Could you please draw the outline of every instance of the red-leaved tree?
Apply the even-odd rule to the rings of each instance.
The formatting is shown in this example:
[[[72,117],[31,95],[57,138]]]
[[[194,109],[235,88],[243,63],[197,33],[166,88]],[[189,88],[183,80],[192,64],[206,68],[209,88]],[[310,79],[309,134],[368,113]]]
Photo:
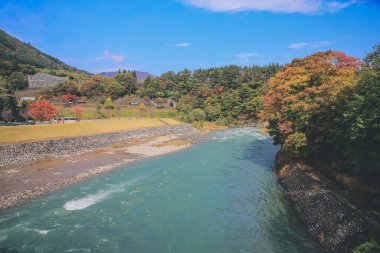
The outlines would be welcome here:
[[[73,94],[66,94],[61,97],[65,100],[66,103],[70,102],[74,102],[72,103],[76,102],[76,101],[78,98],[79,97]]]
[[[57,115],[57,109],[45,99],[41,99],[36,101],[29,105],[28,111],[28,115],[32,117],[34,119],[40,121],[46,121],[51,119],[52,117]]]

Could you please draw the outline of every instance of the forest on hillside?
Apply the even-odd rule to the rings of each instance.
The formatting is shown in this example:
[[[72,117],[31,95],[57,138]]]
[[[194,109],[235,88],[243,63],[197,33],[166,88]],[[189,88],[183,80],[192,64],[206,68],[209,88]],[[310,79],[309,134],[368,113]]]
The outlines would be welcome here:
[[[25,43],[9,35],[0,29],[0,63],[8,62],[7,63],[19,64],[36,67],[37,68],[44,69],[63,70],[71,72],[84,73],[84,72],[79,70],[64,63],[60,60],[44,53],[34,47],[29,43]]]
[[[165,73],[158,77],[148,77],[142,82],[137,82],[135,71],[122,71],[113,77],[107,77],[99,75],[85,76],[72,76],[70,80],[53,88],[43,88],[42,93],[45,98],[60,97],[71,94],[80,97],[84,97],[102,105],[108,99],[116,100],[125,97],[137,97],[145,99],[153,99],[159,102],[165,99],[171,98],[178,102],[177,107],[179,118],[185,122],[202,121],[206,120],[215,121],[223,125],[242,124],[246,122],[258,119],[258,114],[262,107],[262,99],[267,81],[283,67],[277,64],[266,66],[256,66],[242,67],[233,65],[219,68],[202,69],[191,71],[186,69],[177,73],[170,71]],[[3,96],[0,110],[7,115],[13,114],[13,119],[17,119],[20,110],[17,106],[14,94],[17,90],[23,90],[27,85],[26,73],[33,73],[34,69],[18,64],[15,73],[10,68],[2,73],[3,91],[7,91],[7,95]],[[47,73],[58,74],[57,70],[51,70]]]

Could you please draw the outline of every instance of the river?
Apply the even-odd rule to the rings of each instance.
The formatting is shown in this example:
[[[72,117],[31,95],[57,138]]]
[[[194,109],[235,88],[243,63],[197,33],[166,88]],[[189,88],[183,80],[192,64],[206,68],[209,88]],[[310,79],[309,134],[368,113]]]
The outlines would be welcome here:
[[[167,252],[212,253],[255,252],[259,253],[282,252],[318,252],[317,247],[282,194],[273,170],[274,160],[278,147],[272,145],[271,139],[256,128],[240,128],[214,132],[203,142],[183,151],[137,163],[91,179],[32,201],[26,204],[3,211],[0,215],[0,252],[111,252],[152,253]]]

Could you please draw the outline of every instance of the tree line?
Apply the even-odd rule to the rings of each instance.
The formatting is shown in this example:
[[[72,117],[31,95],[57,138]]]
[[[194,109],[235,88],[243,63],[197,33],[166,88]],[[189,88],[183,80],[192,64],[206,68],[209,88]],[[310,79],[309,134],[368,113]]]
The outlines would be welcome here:
[[[265,86],[270,77],[282,69],[282,65],[273,64],[265,66],[256,66],[242,67],[233,65],[224,67],[197,70],[193,71],[186,69],[177,73],[170,71],[165,73],[158,77],[149,76],[142,82],[137,82],[136,71],[121,71],[112,78],[99,75],[94,75],[82,78],[71,77],[69,81],[52,88],[43,88],[41,92],[44,98],[61,97],[69,95],[74,95],[78,97],[85,97],[99,103],[104,103],[108,97],[113,100],[127,96],[133,96],[148,99],[153,99],[157,100],[170,98],[178,102],[177,107],[179,118],[186,122],[201,121],[205,120],[214,121],[224,125],[242,124],[248,121],[257,120],[262,107],[262,97],[265,91]],[[11,95],[17,90],[21,90],[27,86],[26,74],[36,73],[34,68],[23,70],[24,66],[19,64],[16,68],[8,68],[8,72],[4,74],[7,85],[4,85]],[[17,108],[13,95],[10,103],[3,102],[3,110],[13,113],[17,118]],[[56,70],[50,70],[50,74],[57,74]]]
[[[103,103],[108,99],[116,99],[127,96],[155,99],[171,98],[177,102],[178,117],[185,122],[209,120],[224,125],[240,125],[248,122],[260,120],[268,122],[268,129],[276,144],[280,144],[283,151],[292,157],[307,159],[314,163],[330,161],[335,167],[344,168],[353,172],[358,171],[370,178],[380,174],[380,135],[379,131],[380,127],[380,45],[376,45],[363,61],[340,52],[319,52],[304,58],[294,59],[290,64],[283,66],[276,64],[240,67],[235,65],[191,71],[187,69],[177,72],[169,71],[158,77],[149,76],[142,82],[137,82],[136,73],[132,71],[121,71],[112,78],[98,75],[84,76],[71,76],[70,80],[53,88],[47,88],[42,91],[45,98],[72,95],[81,96]],[[26,74],[34,74],[37,69],[28,65],[9,63],[5,62],[0,69],[0,107],[3,119],[12,115],[16,117],[24,113],[23,107],[17,107],[14,95],[15,90],[21,90],[27,85]]]

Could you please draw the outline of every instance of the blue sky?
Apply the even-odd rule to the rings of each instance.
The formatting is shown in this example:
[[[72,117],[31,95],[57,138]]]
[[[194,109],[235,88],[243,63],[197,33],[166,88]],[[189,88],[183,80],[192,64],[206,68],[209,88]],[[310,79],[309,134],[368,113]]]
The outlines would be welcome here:
[[[232,0],[121,0],[42,1],[32,0],[28,1],[2,0],[0,4],[0,28],[8,33],[73,66],[95,73],[115,70],[119,68],[146,71],[158,75],[169,70],[179,71],[185,68],[194,69],[234,64],[241,65],[261,65],[274,62],[289,63],[293,57],[302,57],[317,51],[338,50],[357,57],[363,57],[376,43],[380,42],[380,2],[373,0]]]

